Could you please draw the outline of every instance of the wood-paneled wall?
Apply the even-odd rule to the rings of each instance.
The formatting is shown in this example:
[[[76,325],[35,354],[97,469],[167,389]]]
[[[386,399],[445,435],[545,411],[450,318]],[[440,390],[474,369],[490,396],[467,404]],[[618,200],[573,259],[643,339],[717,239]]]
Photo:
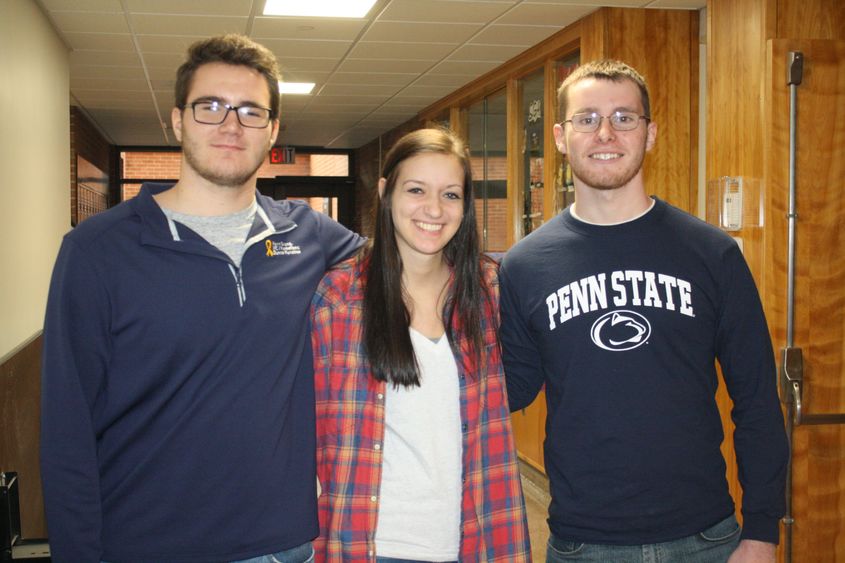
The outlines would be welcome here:
[[[834,0],[708,0],[708,64],[707,179],[712,180],[725,175],[744,177],[760,189],[765,218],[762,226],[746,226],[738,234],[761,292],[776,353],[786,345],[787,240],[789,108],[785,58],[787,49],[818,49],[805,60],[805,94],[799,86],[799,107],[797,257],[795,316],[795,346],[804,349],[805,412],[839,412],[845,408],[845,312],[845,198],[842,194],[845,138],[841,125],[845,116],[845,102],[834,91],[845,88],[845,77],[831,70],[834,53],[843,47],[831,47],[832,40],[845,38],[845,2]],[[793,530],[792,562],[845,561],[845,433],[844,427],[798,426],[793,434]],[[721,388],[718,397],[726,427],[730,427],[728,397]],[[733,463],[727,472],[735,499],[741,496]],[[795,40],[810,38],[825,40],[825,47]],[[812,73],[827,73],[821,83]],[[783,540],[778,557],[786,559]]]
[[[40,402],[40,376],[42,337],[38,336],[11,353],[0,365],[0,442],[0,471],[17,471],[19,480],[19,490],[23,538],[41,538],[47,535],[42,493],[39,460]]]
[[[778,39],[769,42],[769,69],[767,74],[765,166],[768,189],[764,249],[767,259],[764,274],[768,290],[765,298],[776,318],[770,320],[777,349],[785,344],[786,266],[788,193],[789,127],[786,117],[789,106],[789,92],[785,81],[788,51],[801,51],[805,59],[803,83],[797,89],[798,114],[796,168],[796,253],[794,345],[804,352],[803,410],[805,414],[845,413],[845,227],[845,106],[845,41]],[[793,561],[845,561],[845,425],[796,426],[793,435],[793,477],[792,481]]]
[[[645,78],[649,86],[652,120],[658,127],[657,143],[645,162],[645,179],[647,191],[680,208],[694,213],[697,200],[697,175],[698,63],[698,11],[670,10],[603,8],[582,19],[581,61],[603,58],[612,58],[622,60],[637,69]]]

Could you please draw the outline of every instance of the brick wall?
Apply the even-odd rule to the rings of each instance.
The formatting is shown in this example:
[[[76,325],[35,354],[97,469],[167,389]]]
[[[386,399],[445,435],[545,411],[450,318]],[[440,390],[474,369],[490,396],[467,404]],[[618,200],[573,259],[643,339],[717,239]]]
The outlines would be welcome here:
[[[349,172],[349,157],[345,154],[316,154],[298,153],[295,158],[295,162],[290,164],[270,164],[268,156],[259,169],[258,176],[262,178],[272,178],[278,176],[347,176]],[[180,177],[181,152],[163,151],[130,151],[122,153],[122,177],[126,179],[147,179],[176,180]],[[135,196],[140,188],[140,184],[123,184],[122,200],[130,199]]]
[[[112,147],[76,106],[70,106],[70,180],[71,188],[70,195],[71,217],[72,226],[78,223],[77,202],[78,183],[77,156],[81,156],[107,176],[109,186],[109,204],[113,205],[117,200],[115,189],[116,170],[111,169],[111,155]]]
[[[344,154],[313,154],[311,157],[311,176],[349,176],[350,172],[349,157]]]
[[[180,174],[181,152],[139,152],[122,152],[122,177],[126,179],[178,179]]]

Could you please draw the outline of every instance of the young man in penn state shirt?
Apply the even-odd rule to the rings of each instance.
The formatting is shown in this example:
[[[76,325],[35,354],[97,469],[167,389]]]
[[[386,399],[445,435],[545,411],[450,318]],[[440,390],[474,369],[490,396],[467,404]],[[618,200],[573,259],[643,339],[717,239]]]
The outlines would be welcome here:
[[[308,315],[311,296],[326,269],[355,252],[363,239],[301,202],[277,201],[256,194],[256,173],[277,136],[279,124],[278,68],[273,53],[243,36],[229,35],[194,43],[177,75],[173,130],[183,149],[180,180],[174,186],[145,184],[137,198],[85,221],[65,237],[55,268],[47,309],[44,343],[41,452],[43,481],[53,561],[77,563],[255,561],[305,562],[313,556],[310,541],[317,535],[313,376]]]
[[[511,411],[526,407],[545,383],[548,411],[544,457],[551,485],[549,561],[676,562],[774,562],[779,519],[783,514],[787,451],[783,420],[775,388],[776,377],[772,347],[757,290],[738,246],[728,235],[647,194],[642,169],[644,154],[654,146],[658,126],[650,121],[648,90],[637,71],[614,60],[584,64],[565,80],[559,92],[561,122],[553,128],[557,145],[572,165],[576,203],[508,251],[501,270],[501,335]],[[719,447],[724,435],[714,396],[717,385],[715,361],[719,361],[734,405],[735,443],[743,492],[743,529],[739,530],[725,476],[725,463]]]

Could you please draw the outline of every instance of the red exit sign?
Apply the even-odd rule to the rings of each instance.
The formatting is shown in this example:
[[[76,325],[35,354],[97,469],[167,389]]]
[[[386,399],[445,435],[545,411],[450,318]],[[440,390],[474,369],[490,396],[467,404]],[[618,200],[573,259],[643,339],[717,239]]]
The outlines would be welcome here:
[[[273,147],[270,151],[269,160],[271,164],[291,164],[295,163],[295,147]]]

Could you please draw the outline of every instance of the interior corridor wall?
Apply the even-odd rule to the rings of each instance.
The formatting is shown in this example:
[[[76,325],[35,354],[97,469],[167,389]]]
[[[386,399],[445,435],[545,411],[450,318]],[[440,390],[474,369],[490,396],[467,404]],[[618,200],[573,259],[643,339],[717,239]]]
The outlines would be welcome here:
[[[69,182],[69,66],[67,49],[33,0],[2,0],[3,7],[0,19],[0,107],[3,111],[0,120],[0,274],[0,360],[41,332],[51,270],[62,238],[70,227]]]

